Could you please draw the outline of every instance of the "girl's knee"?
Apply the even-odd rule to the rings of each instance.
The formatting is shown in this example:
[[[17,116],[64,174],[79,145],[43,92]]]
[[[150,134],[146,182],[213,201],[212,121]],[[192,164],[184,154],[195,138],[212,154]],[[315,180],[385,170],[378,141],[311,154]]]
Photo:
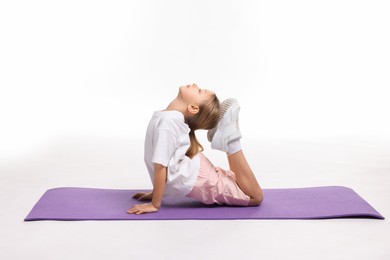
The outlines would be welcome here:
[[[250,199],[249,206],[259,206],[262,202],[264,198],[263,192],[261,190],[257,192],[256,192],[255,196],[251,197]]]

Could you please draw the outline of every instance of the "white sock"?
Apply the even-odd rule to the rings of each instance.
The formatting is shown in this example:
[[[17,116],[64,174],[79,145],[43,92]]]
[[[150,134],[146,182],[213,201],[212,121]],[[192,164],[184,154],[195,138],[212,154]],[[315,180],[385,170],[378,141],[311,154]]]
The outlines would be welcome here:
[[[240,140],[238,139],[232,141],[227,144],[228,148],[228,152],[226,153],[230,154],[233,154],[241,150],[242,149],[241,147]]]

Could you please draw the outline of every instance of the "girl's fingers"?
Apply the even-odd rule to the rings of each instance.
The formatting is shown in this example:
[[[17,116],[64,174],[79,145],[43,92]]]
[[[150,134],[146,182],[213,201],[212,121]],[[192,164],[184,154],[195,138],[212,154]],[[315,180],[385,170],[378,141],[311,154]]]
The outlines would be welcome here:
[[[136,208],[131,212],[134,213],[137,215],[141,214],[142,212],[142,210],[137,207],[138,208]]]
[[[141,192],[139,193],[137,193],[133,195],[133,199],[134,198],[140,201],[151,200],[150,195],[149,193]]]
[[[129,214],[134,214],[135,213],[136,214],[140,211],[138,210],[131,210],[133,211],[128,211]]]
[[[127,213],[131,214],[135,213],[137,215],[144,214],[142,213],[156,212],[157,210],[152,206],[148,204],[136,204],[131,208],[127,210]]]
[[[145,194],[146,193],[137,193],[133,195],[134,196],[132,197],[137,199]]]
[[[139,200],[143,201],[148,199],[147,194],[144,195],[139,198]]]
[[[138,211],[139,211],[138,206],[138,205],[137,203],[136,205],[135,205],[131,208],[126,211],[130,214],[135,213]]]

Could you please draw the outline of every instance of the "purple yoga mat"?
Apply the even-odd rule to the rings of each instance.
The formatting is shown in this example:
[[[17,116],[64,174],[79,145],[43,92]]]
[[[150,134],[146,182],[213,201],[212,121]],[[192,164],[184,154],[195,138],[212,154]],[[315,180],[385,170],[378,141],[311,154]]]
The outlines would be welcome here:
[[[278,189],[264,189],[264,200],[260,206],[252,207],[206,205],[186,197],[180,198],[169,196],[164,197],[162,206],[158,212],[138,215],[127,214],[126,210],[135,204],[143,203],[131,198],[133,194],[147,190],[126,190],[83,188],[58,188],[47,190],[25,219],[25,221],[42,220],[163,220],[204,219],[315,219],[348,217],[371,218],[383,219],[385,218],[356,193],[351,188],[337,186]]]

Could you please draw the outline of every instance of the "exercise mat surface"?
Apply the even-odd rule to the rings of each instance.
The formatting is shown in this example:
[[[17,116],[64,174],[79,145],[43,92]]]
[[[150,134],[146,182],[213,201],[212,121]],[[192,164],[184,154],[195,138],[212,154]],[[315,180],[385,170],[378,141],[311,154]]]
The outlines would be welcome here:
[[[264,199],[260,206],[250,207],[210,205],[206,205],[187,197],[181,197],[165,196],[159,212],[136,215],[125,212],[133,205],[144,203],[132,198],[135,193],[151,190],[125,190],[69,187],[50,189],[45,192],[24,220],[28,221],[41,220],[176,220],[195,219],[199,220],[238,219],[316,219],[339,218],[369,218],[384,219],[384,217],[354,191],[350,188],[339,186],[325,186],[321,187],[270,189],[263,189]]]

